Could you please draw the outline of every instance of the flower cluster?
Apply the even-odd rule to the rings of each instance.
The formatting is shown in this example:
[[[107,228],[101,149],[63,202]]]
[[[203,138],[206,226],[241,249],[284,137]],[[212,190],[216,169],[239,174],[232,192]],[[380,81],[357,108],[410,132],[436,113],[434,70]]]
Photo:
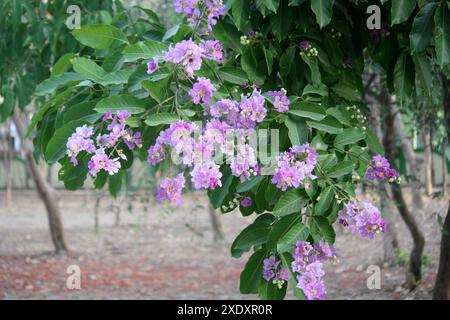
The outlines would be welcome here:
[[[339,223],[346,227],[348,227],[352,233],[357,234],[368,239],[372,239],[375,234],[386,231],[387,226],[386,222],[382,219],[380,211],[374,205],[369,202],[365,201],[360,202],[355,200],[346,204],[343,210],[339,211]]]
[[[295,145],[291,147],[289,151],[285,151],[284,153],[277,157],[277,167],[274,175],[271,182],[283,191],[290,187],[297,188],[308,178],[313,179],[317,178],[312,173],[317,163],[317,152],[307,143],[303,145]]]
[[[370,180],[388,180],[389,182],[393,182],[399,179],[398,174],[395,169],[391,168],[389,163],[387,159],[380,155],[376,155],[372,157],[372,163],[373,167],[369,167],[366,173],[366,178]]]
[[[208,104],[211,98],[214,91],[216,90],[214,86],[209,79],[202,77],[198,77],[197,81],[189,92],[189,94],[191,97],[194,104]]]
[[[167,178],[163,180],[161,184],[157,188],[157,200],[161,202],[165,200],[168,200],[174,204],[178,206],[182,204],[182,198],[181,193],[183,188],[185,184],[185,179],[182,173],[180,173],[174,178]]]
[[[209,111],[212,117],[221,119],[226,122],[234,129],[250,129],[255,127],[257,123],[262,122],[266,116],[267,110],[265,106],[265,98],[259,91],[255,89],[250,96],[241,95],[241,102],[239,103],[233,100],[225,99],[220,100],[211,106]]]
[[[217,23],[217,19],[225,14],[225,7],[222,0],[174,0],[174,5],[176,13],[184,13],[186,16],[191,26],[194,27],[198,24],[205,14],[207,22],[208,31],[211,31],[213,26]]]
[[[125,110],[119,111],[113,116],[110,111],[106,112],[103,118],[103,122],[106,126],[107,133],[100,134],[96,137],[94,143],[94,128],[86,125],[76,128],[76,131],[69,138],[66,145],[67,149],[67,154],[71,157],[71,161],[74,166],[78,164],[77,156],[80,152],[84,151],[89,154],[93,154],[88,163],[89,172],[94,178],[101,169],[112,175],[118,172],[121,167],[120,159],[127,159],[122,149],[118,148],[118,144],[122,142],[131,150],[137,147],[141,147],[141,132],[134,132],[126,126],[125,120],[131,116],[129,112]],[[108,156],[106,152],[111,149]]]
[[[280,266],[281,262],[280,260],[276,260],[275,256],[271,256],[265,259],[263,263],[263,278],[267,281],[271,281],[278,286],[278,289],[282,287],[285,281],[289,281],[290,277],[289,270],[285,267]]]
[[[177,43],[173,48],[171,44],[168,50],[164,56],[164,61],[169,61],[175,64],[180,64],[184,69],[186,73],[189,77],[193,77],[194,71],[199,70],[202,64],[202,60],[205,55],[205,50],[200,46],[193,42],[191,38]]]
[[[322,261],[330,260],[334,262],[337,258],[335,249],[323,240],[312,245],[308,242],[304,241],[297,241],[296,248],[293,254],[294,261],[292,263],[292,270],[298,273],[297,280],[298,280],[297,287],[303,290],[305,297],[309,300],[321,300],[325,298],[326,290],[323,280],[324,273]]]
[[[268,95],[274,98],[274,102],[273,103],[278,112],[285,112],[289,110],[289,108],[290,100],[286,97],[287,91],[283,88],[279,91],[270,91],[269,90]]]
[[[318,55],[318,50],[311,45],[308,41],[301,41],[298,46],[301,50],[300,54],[306,54],[306,56],[311,57],[317,57]]]

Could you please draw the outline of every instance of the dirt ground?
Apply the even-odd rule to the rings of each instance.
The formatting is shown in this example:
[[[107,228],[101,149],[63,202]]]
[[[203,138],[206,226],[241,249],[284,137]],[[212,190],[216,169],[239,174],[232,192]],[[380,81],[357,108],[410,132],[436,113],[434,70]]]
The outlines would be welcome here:
[[[200,193],[185,196],[185,204],[177,210],[149,201],[147,211],[142,204],[136,204],[131,212],[127,210],[129,199],[124,198],[114,201],[109,198],[101,199],[99,210],[99,229],[96,234],[94,227],[94,216],[95,196],[59,191],[59,199],[67,242],[71,250],[70,255],[54,255],[44,208],[33,191],[16,191],[14,195],[14,207],[4,208],[4,196],[0,191],[0,298],[5,299],[252,299],[256,296],[242,296],[239,292],[239,275],[247,256],[237,260],[232,258],[229,252],[230,245],[243,226],[251,222],[253,218],[243,218],[237,211],[220,217],[225,240],[214,243],[208,211],[206,196]],[[426,199],[425,209],[413,211],[426,236],[425,260],[423,282],[414,292],[407,292],[400,287],[405,277],[406,268],[403,264],[388,265],[383,262],[383,240],[381,236],[371,241],[354,236],[338,229],[336,247],[341,261],[336,265],[327,264],[325,281],[329,299],[430,299],[437,267],[440,236],[438,216],[445,216],[447,201]],[[402,251],[400,261],[406,258],[411,246],[410,235],[394,209],[391,214]],[[80,266],[81,273],[81,290],[69,290],[66,286],[67,268],[72,265]],[[368,265],[378,265],[381,269],[381,289],[368,289],[366,283],[369,276],[366,272]],[[116,221],[116,211],[120,207],[120,221]]]

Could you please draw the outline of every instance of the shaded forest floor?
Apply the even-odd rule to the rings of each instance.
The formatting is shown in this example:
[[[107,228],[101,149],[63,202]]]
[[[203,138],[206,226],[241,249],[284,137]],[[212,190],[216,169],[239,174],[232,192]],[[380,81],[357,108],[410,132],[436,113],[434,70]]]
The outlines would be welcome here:
[[[98,234],[94,229],[94,215],[95,197],[91,194],[87,200],[82,193],[59,192],[67,243],[72,251],[69,255],[53,255],[44,207],[32,191],[14,192],[14,207],[3,208],[4,194],[0,192],[0,299],[248,299],[256,296],[242,296],[239,292],[239,275],[247,256],[237,260],[230,256],[229,249],[232,242],[244,225],[251,222],[253,218],[243,218],[237,211],[220,217],[225,240],[214,243],[208,211],[206,196],[200,193],[185,196],[185,204],[176,210],[151,202],[147,204],[135,199],[133,211],[126,210],[130,199],[120,199],[116,201],[104,197],[100,202]],[[424,280],[420,287],[412,292],[403,291],[401,284],[405,277],[406,267],[400,263],[389,265],[383,262],[383,240],[381,236],[372,241],[356,237],[338,228],[336,247],[341,261],[336,265],[327,264],[325,280],[329,299],[430,299],[437,267],[440,237],[438,217],[446,214],[446,201],[425,199],[425,209],[413,211],[426,236]],[[402,252],[398,255],[400,261],[406,260],[411,244],[408,232],[395,209],[387,208],[391,213]],[[66,289],[67,268],[71,265],[79,265],[81,272],[81,290]],[[381,289],[369,290],[366,285],[368,266],[374,264],[381,268]],[[115,213],[120,206],[121,210],[118,226]]]

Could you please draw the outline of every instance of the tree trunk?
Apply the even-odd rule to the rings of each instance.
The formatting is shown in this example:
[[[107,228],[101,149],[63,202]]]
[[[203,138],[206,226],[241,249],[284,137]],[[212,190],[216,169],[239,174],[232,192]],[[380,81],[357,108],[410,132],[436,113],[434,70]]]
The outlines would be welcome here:
[[[217,216],[216,213],[216,212],[211,203],[209,201],[209,214],[213,231],[214,241],[219,241],[224,239],[223,234],[222,234],[220,221]]]
[[[40,197],[44,203],[47,211],[48,221],[52,240],[56,253],[66,252],[68,249],[65,241],[62,222],[60,218],[60,213],[54,191],[40,172],[38,167],[36,164],[32,154],[32,149],[28,140],[23,139],[23,146],[25,157],[37,190]],[[19,116],[17,107],[16,107],[13,115],[14,123],[19,134],[19,136],[24,137],[25,126]]]
[[[12,163],[13,157],[12,155],[14,150],[11,148],[10,141],[10,137],[9,122],[5,122],[5,129],[2,135],[3,139],[4,161],[4,168],[6,177],[5,178],[5,201],[6,209],[10,207],[12,203]]]
[[[449,207],[442,230],[442,235],[440,249],[440,253],[439,266],[433,293],[433,299],[438,300],[448,300],[450,297],[450,200],[449,203]],[[443,103],[447,136],[447,141],[450,141],[450,90],[450,81],[443,75],[441,76],[443,88]]]
[[[442,152],[442,173],[443,177],[442,186],[442,198],[446,199],[448,195],[448,188],[447,183],[448,185],[447,162],[446,152],[447,146],[447,139],[444,139],[444,141],[442,147],[443,151]]]
[[[431,196],[433,192],[432,175],[432,159],[431,138],[430,133],[425,130],[427,129],[422,129],[421,132],[425,147],[424,155],[425,157],[425,183],[426,195]]]
[[[393,199],[402,218],[409,230],[411,234],[413,242],[413,247],[410,254],[409,267],[406,279],[406,286],[410,289],[415,288],[418,284],[422,277],[422,273],[421,271],[423,250],[425,243],[425,239],[414,217],[409,210],[404,199],[400,184],[392,183],[390,187]],[[385,125],[384,130],[383,145],[385,149],[387,157],[392,161],[395,157],[395,151],[396,151],[393,138],[395,116],[390,109],[384,120]],[[387,100],[386,105],[390,104]]]

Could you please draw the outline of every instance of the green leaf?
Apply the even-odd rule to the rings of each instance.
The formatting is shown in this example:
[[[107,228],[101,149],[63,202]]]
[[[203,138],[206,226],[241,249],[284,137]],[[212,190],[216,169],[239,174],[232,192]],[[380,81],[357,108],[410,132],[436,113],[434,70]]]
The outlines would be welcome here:
[[[145,122],[148,126],[155,126],[163,124],[170,124],[179,121],[179,119],[177,115],[176,114],[163,112],[163,113],[150,114],[146,119]]]
[[[412,52],[420,52],[424,50],[428,45],[432,37],[434,21],[433,16],[436,9],[438,3],[433,2],[427,4],[421,8],[414,20],[412,28],[410,35],[411,48]]]
[[[78,73],[71,72],[67,72],[49,78],[40,83],[36,88],[35,94],[39,96],[44,96],[48,94],[53,94],[58,88],[69,86],[74,84],[80,81],[86,79]]]
[[[313,216],[313,220],[315,224],[318,228],[320,232],[323,237],[330,245],[334,244],[335,239],[336,235],[334,230],[327,219],[325,217],[319,216]]]
[[[263,263],[266,253],[265,249],[260,249],[253,253],[253,255],[249,259],[246,264],[240,276],[240,292],[243,294],[257,293],[258,287],[262,279]]]
[[[392,0],[391,11],[392,26],[393,25],[398,24],[403,22],[407,20],[413,11],[416,5],[416,0]]]
[[[103,77],[107,74],[105,70],[101,67],[99,66],[93,61],[89,59],[85,58],[75,58],[71,60],[74,70],[85,78],[91,80],[95,82],[101,83],[103,79]]]
[[[384,155],[384,149],[380,142],[378,138],[375,134],[370,128],[366,128],[366,139],[365,139],[370,150],[375,153],[382,155]]]
[[[71,121],[78,120],[83,120],[87,122],[92,123],[96,122],[102,115],[94,111],[94,107],[95,109],[96,100],[92,100],[90,101],[82,102],[74,105],[69,108],[64,112],[63,117],[63,123],[67,123]]]
[[[48,143],[45,152],[45,158],[48,163],[52,164],[62,158],[66,153],[67,148],[66,146],[68,138],[74,133],[76,128],[87,123],[82,120],[76,120],[68,123],[64,125],[55,131],[54,134]]]
[[[435,21],[436,27],[434,32],[435,42],[435,48],[439,65],[441,66],[441,68],[450,63],[450,12],[448,2],[441,2],[435,16]]]
[[[294,189],[285,192],[278,201],[275,206],[273,210],[273,214],[277,216],[284,216],[294,212],[299,212],[303,207],[307,205],[308,201],[300,192],[299,190]]]
[[[129,69],[121,69],[123,70],[119,70],[106,74],[103,78],[100,83],[105,86],[110,85],[114,85],[123,84],[127,83],[129,78],[134,71],[135,70]]]
[[[306,127],[306,122],[302,119],[292,117],[288,116],[285,121],[285,124],[288,129],[288,135],[292,145],[301,145],[307,142],[308,132],[307,125]]]
[[[261,84],[264,83],[266,76],[266,65],[265,61],[264,52],[259,47],[255,46],[247,46],[242,55],[241,60],[242,69],[247,73],[248,77],[252,82]]]
[[[293,14],[292,8],[289,8],[286,1],[283,1],[281,5],[276,14],[271,17],[271,23],[272,31],[278,40],[281,41],[287,37],[289,33],[289,29],[292,22],[292,12]]]
[[[75,53],[70,52],[65,54],[59,58],[57,62],[51,67],[51,75],[52,77],[63,73],[67,71],[72,67],[71,60],[77,56]]]
[[[314,87],[320,87],[322,83],[321,82],[321,73],[320,71],[317,57],[309,57],[305,54],[302,52],[300,55],[302,59],[308,66],[310,70],[310,75],[311,81]]]
[[[343,130],[341,125],[338,120],[337,121],[334,117],[328,116],[326,116],[323,120],[319,121],[313,121],[311,120],[307,121],[307,125],[320,131],[326,132],[332,134],[338,134],[342,132]]]
[[[311,8],[314,13],[316,17],[316,20],[319,25],[321,29],[326,26],[330,23],[333,12],[333,0],[315,0],[311,1]]]
[[[263,176],[255,176],[251,178],[240,184],[236,187],[236,191],[240,193],[241,193],[249,191],[259,184],[263,181],[265,177]]]
[[[276,249],[279,239],[283,237],[293,226],[301,221],[301,215],[297,212],[282,217],[276,222],[272,226],[271,230],[267,237],[267,246],[268,250],[273,252]]]
[[[92,48],[97,49],[106,49],[112,47],[112,45],[116,43],[121,44],[128,44],[128,40],[121,30],[111,25],[86,25],[78,29],[71,31],[72,35],[81,43]]]
[[[231,247],[231,254],[234,258],[238,258],[242,256],[243,252],[249,251],[253,246],[257,246],[262,244],[266,242],[267,236],[269,229],[267,224],[255,222],[244,229],[241,232],[236,238],[233,243]]]
[[[351,173],[353,169],[353,162],[349,160],[345,160],[340,162],[339,162],[328,171],[326,175],[331,178],[338,178],[344,175]]]
[[[299,222],[294,225],[282,236],[278,242],[277,249],[278,253],[291,252],[295,249],[296,241],[303,241],[307,239],[309,234],[309,230],[303,223]]]
[[[323,215],[330,206],[334,199],[334,192],[331,186],[327,187],[321,191],[317,204],[315,207],[315,213],[318,215]]]
[[[365,138],[365,131],[360,128],[348,128],[343,130],[343,132],[337,135],[334,141],[334,146],[340,148],[346,145],[353,144]]]
[[[276,13],[278,9],[280,2],[280,0],[257,0],[256,3],[257,3],[257,7],[258,9],[263,6],[274,13]],[[244,0],[243,2],[245,2]]]
[[[211,203],[215,209],[221,207],[224,201],[230,193],[230,188],[233,188],[234,177],[231,173],[231,169],[227,166],[221,166],[222,178],[222,187],[212,190],[208,190],[208,196]]]
[[[101,99],[96,105],[95,110],[100,113],[106,113],[108,110],[114,113],[120,110],[128,110],[130,113],[135,114],[141,113],[146,110],[146,106],[145,102],[133,96],[129,95],[119,95],[115,96],[111,96]]]
[[[168,46],[164,43],[158,41],[152,40],[147,40],[145,41],[138,42],[129,46],[125,48],[122,52],[127,62],[134,61],[141,59],[149,60],[155,57],[162,57],[163,53],[168,49]]]
[[[305,118],[308,118],[314,120],[319,121],[325,118],[326,117],[326,113],[325,111],[320,104],[307,101],[302,101],[304,102],[297,102],[293,103],[290,107],[289,113],[298,116]]]
[[[355,86],[344,81],[339,81],[339,82],[331,87],[331,90],[340,97],[345,99],[349,101],[360,101],[361,99],[361,94]]]
[[[221,21],[221,23],[217,23],[213,28],[212,34],[213,38],[218,40],[225,48],[229,47],[239,52],[241,51],[240,36],[239,32],[234,25]]]
[[[426,55],[427,54],[424,53],[420,54],[415,54],[412,56],[415,67],[416,74],[429,97],[432,93],[432,85],[433,79],[431,66],[427,59]]]
[[[159,81],[145,80],[141,82],[141,85],[149,92],[151,97],[157,101],[158,103],[162,103],[164,101],[171,95],[170,86],[170,85],[172,78],[173,77],[169,76]]]
[[[231,66],[229,67],[225,66],[227,67],[222,67],[218,69],[218,73],[221,79],[222,79],[227,82],[234,84],[240,85],[245,83],[248,81],[248,77],[244,70],[240,68]]]
[[[301,289],[297,288],[297,275],[296,273],[292,271],[292,267],[293,258],[291,253],[281,253],[280,256],[283,266],[288,269],[291,277],[290,282],[293,292],[295,297],[300,300],[304,300],[304,296],[303,293]]]
[[[111,195],[115,198],[116,198],[120,190],[121,190],[123,177],[123,172],[126,172],[121,170],[117,173],[109,176],[109,191]]]
[[[278,285],[273,283],[273,281],[269,281],[261,280],[260,284],[258,287],[258,295],[260,299],[265,300],[281,300],[285,297],[287,288],[287,283],[284,283],[282,287],[278,289]]]
[[[394,87],[397,95],[401,104],[402,104],[407,97],[411,97],[413,91],[415,78],[414,73],[414,68],[413,63],[411,57],[405,49],[402,53],[398,59],[394,69]]]
[[[249,23],[250,12],[249,3],[246,1],[233,1],[231,5],[232,18],[237,28],[241,31],[245,29]]]

